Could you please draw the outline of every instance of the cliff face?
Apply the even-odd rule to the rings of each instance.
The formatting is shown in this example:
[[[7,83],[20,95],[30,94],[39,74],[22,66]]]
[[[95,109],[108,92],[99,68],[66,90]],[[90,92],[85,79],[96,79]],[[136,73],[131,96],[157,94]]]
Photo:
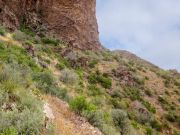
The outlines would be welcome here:
[[[36,32],[40,34],[45,33],[49,35],[53,35],[57,38],[59,38],[67,42],[74,47],[81,49],[90,49],[94,50],[102,48],[99,42],[98,32],[98,28],[96,19],[95,14],[96,0],[0,0],[0,23],[9,28],[13,30],[23,24],[31,28]]]

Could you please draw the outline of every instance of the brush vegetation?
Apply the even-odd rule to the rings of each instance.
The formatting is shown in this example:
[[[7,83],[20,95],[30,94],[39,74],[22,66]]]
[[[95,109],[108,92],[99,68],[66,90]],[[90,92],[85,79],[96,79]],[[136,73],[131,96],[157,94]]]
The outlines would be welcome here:
[[[0,39],[0,135],[13,135],[24,134],[28,135],[37,134],[41,134],[44,130],[43,123],[44,125],[43,102],[41,96],[44,94],[50,94],[55,96],[68,102],[71,110],[82,117],[85,117],[88,122],[94,126],[99,128],[105,135],[147,135],[162,134],[167,131],[173,135],[178,135],[180,127],[180,117],[179,113],[180,97],[180,74],[162,70],[151,64],[136,57],[130,58],[120,52],[111,52],[105,49],[96,52],[90,51],[81,51],[73,48],[68,54],[63,54],[64,50],[70,49],[65,43],[56,39],[47,37],[40,38],[28,29],[23,28],[12,33],[9,33],[13,36],[7,41]],[[0,27],[0,36],[5,37],[7,33],[3,27]]]

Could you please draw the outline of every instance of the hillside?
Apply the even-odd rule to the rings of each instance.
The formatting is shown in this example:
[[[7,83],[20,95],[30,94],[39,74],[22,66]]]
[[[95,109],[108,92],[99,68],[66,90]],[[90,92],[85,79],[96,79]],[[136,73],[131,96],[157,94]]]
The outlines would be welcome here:
[[[69,47],[69,45],[61,40],[46,36],[39,36],[28,28],[23,27],[18,30],[10,31],[0,26],[0,119],[0,135],[11,135],[24,134],[29,135],[33,134],[62,135],[102,135],[157,135],[180,135],[180,73],[173,71],[165,71],[141,59],[130,53],[122,51],[113,52],[103,49],[95,51],[87,50],[82,51],[77,48]]]

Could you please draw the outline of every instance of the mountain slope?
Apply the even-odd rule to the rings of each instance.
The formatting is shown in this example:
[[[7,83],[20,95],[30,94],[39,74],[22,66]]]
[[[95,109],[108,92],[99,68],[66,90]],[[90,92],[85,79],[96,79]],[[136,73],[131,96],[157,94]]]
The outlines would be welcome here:
[[[48,134],[57,134],[58,129],[61,134],[102,134],[90,125],[99,128],[104,135],[118,135],[122,134],[133,135],[151,135],[155,134],[168,135],[179,135],[180,114],[179,110],[180,104],[180,96],[179,92],[180,88],[180,74],[173,71],[165,71],[157,67],[126,52],[112,52],[104,49],[99,51],[83,51],[73,48],[73,49],[63,42],[50,37],[40,37],[28,29],[8,33],[1,27],[0,46],[0,58],[2,65],[9,65],[14,70],[19,72],[23,75],[26,74],[30,77],[23,76],[19,77],[15,75],[16,78],[21,78],[23,77],[28,80],[25,84],[21,79],[20,83],[17,88],[8,84],[14,80],[9,79],[7,86],[5,81],[0,81],[1,95],[8,95],[8,100],[2,100],[0,116],[5,119],[9,125],[0,126],[0,131],[3,134],[10,132],[30,134],[29,129],[32,129],[32,133],[37,134],[41,133]],[[42,114],[38,122],[34,126],[35,120],[29,125],[29,119],[23,120],[28,124],[24,127],[19,128],[9,117],[9,113],[13,114],[13,119],[22,118],[22,116],[14,115],[16,109],[20,114],[24,114],[20,105],[24,108],[28,107],[31,113],[38,111]],[[19,93],[21,92],[20,87],[24,87],[22,91],[33,96],[36,100],[40,100],[43,103],[47,101],[55,117],[55,121],[44,118],[42,113],[43,105],[39,104],[39,109],[32,108],[36,104],[30,99],[25,102],[23,98]],[[78,115],[85,118],[91,125],[81,119]],[[10,104],[10,108],[4,109],[4,105]],[[65,103],[56,98],[66,101],[69,105],[69,108]],[[12,100],[14,96],[19,100]],[[8,92],[9,88],[14,92]],[[24,70],[19,70],[22,66]],[[81,125],[85,125],[85,130]],[[39,128],[33,128],[30,126],[37,127]],[[54,95],[49,97],[49,94]],[[3,68],[0,70],[4,72]],[[53,131],[53,126],[55,130]]]

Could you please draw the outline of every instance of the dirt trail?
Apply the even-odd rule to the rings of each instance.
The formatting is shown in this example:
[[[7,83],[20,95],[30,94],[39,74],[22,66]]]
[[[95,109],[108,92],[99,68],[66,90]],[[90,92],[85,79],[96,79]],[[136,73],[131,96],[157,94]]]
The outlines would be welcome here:
[[[45,100],[47,101],[48,105],[52,110],[52,111],[54,118],[52,119],[55,129],[55,135],[102,135],[102,133],[96,128],[95,128],[87,122],[86,123],[85,119],[80,117],[76,115],[71,111],[70,111],[67,103],[55,97],[48,95],[49,96],[45,96]]]

